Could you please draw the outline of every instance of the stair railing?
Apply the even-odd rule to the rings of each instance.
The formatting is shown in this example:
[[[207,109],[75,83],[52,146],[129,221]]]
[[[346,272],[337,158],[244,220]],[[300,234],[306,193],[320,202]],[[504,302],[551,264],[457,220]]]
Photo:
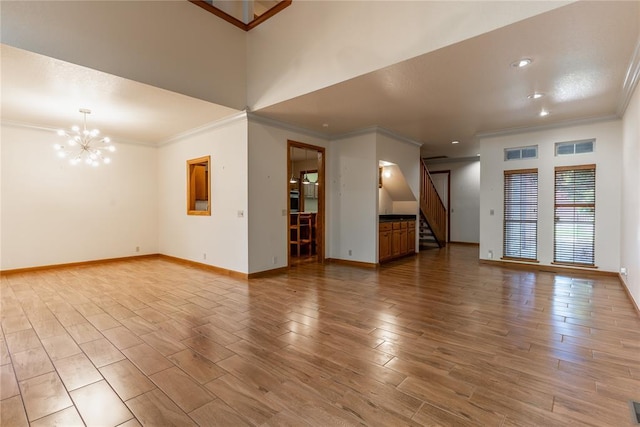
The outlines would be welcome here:
[[[442,201],[436,190],[435,186],[423,159],[421,159],[421,176],[420,199],[420,209],[438,244],[442,248],[446,243],[446,210]]]

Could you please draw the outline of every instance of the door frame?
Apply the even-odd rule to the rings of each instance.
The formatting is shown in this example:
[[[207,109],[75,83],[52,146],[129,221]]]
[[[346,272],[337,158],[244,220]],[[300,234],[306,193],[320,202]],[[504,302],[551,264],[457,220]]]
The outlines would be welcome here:
[[[447,205],[446,209],[447,219],[447,242],[451,242],[451,182],[451,170],[442,170],[438,171],[429,171],[429,175],[440,174],[447,174]]]
[[[289,242],[289,223],[290,219],[289,186],[289,179],[292,175],[292,163],[291,154],[292,148],[297,148],[315,151],[318,153],[318,162],[317,166],[318,176],[318,211],[316,217],[316,243],[317,261],[324,264],[325,258],[325,250],[326,234],[325,209],[326,205],[325,200],[325,177],[326,149],[323,147],[292,140],[287,140],[287,178],[286,189],[287,211],[286,223],[287,255],[287,266],[291,266],[291,248]]]

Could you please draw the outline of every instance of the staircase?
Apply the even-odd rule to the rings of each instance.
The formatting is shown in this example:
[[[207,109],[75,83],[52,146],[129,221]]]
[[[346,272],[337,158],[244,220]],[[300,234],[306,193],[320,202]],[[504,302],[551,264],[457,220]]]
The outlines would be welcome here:
[[[427,222],[422,214],[420,215],[419,230],[419,246],[420,250],[440,248],[440,246],[434,236]]]
[[[436,190],[425,163],[421,158],[421,172],[420,205],[420,249],[434,247],[434,244],[441,248],[446,245],[446,210]]]

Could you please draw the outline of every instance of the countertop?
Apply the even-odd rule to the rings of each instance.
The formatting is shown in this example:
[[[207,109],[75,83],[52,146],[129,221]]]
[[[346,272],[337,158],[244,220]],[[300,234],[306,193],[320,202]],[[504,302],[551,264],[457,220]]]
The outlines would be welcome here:
[[[384,222],[405,221],[415,221],[416,219],[416,215],[402,214],[382,214],[384,215],[379,215],[379,222]]]

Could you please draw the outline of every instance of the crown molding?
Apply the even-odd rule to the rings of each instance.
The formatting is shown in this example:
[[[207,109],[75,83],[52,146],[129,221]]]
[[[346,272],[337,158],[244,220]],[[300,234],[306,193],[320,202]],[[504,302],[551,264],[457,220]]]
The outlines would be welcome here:
[[[474,137],[479,139],[484,138],[513,135],[524,133],[528,133],[575,126],[592,124],[610,121],[620,120],[620,116],[614,114],[605,116],[564,121],[543,125],[524,127],[511,128],[490,132],[484,132],[475,134]]]
[[[190,129],[175,135],[157,144],[156,146],[160,147],[175,143],[192,136],[221,127],[226,126],[230,124],[247,118],[249,112],[245,111],[240,111],[229,116],[210,122],[198,127]]]
[[[619,117],[623,116],[640,79],[640,38],[639,38],[629,64],[623,85],[621,98],[616,112]]]
[[[379,133],[400,141],[419,147],[424,144],[414,140],[403,136],[385,128],[377,126],[373,126],[352,131],[340,134],[330,134],[315,131],[295,125],[262,116],[252,112],[247,112],[249,120],[258,123],[269,125],[283,129],[304,134],[326,140],[333,141],[366,134],[371,133]]]
[[[331,136],[330,139],[333,140],[337,140],[344,139],[352,137],[359,136],[371,133],[378,133],[408,144],[419,147],[423,146],[423,143],[414,140],[403,136],[385,128],[377,126],[370,126],[372,127],[363,128],[348,132]]]
[[[61,138],[57,134],[58,128],[54,128],[25,122],[7,121],[2,120],[0,123],[3,127],[13,127],[55,133],[57,138]],[[117,137],[112,137],[112,143],[117,144],[133,145],[151,147],[157,147],[157,145],[153,143],[145,142]]]
[[[262,116],[258,114],[251,112],[246,112],[250,122],[253,122],[267,125],[294,132],[301,133],[308,136],[322,139],[329,140],[330,136],[324,133],[315,131],[295,125]]]

